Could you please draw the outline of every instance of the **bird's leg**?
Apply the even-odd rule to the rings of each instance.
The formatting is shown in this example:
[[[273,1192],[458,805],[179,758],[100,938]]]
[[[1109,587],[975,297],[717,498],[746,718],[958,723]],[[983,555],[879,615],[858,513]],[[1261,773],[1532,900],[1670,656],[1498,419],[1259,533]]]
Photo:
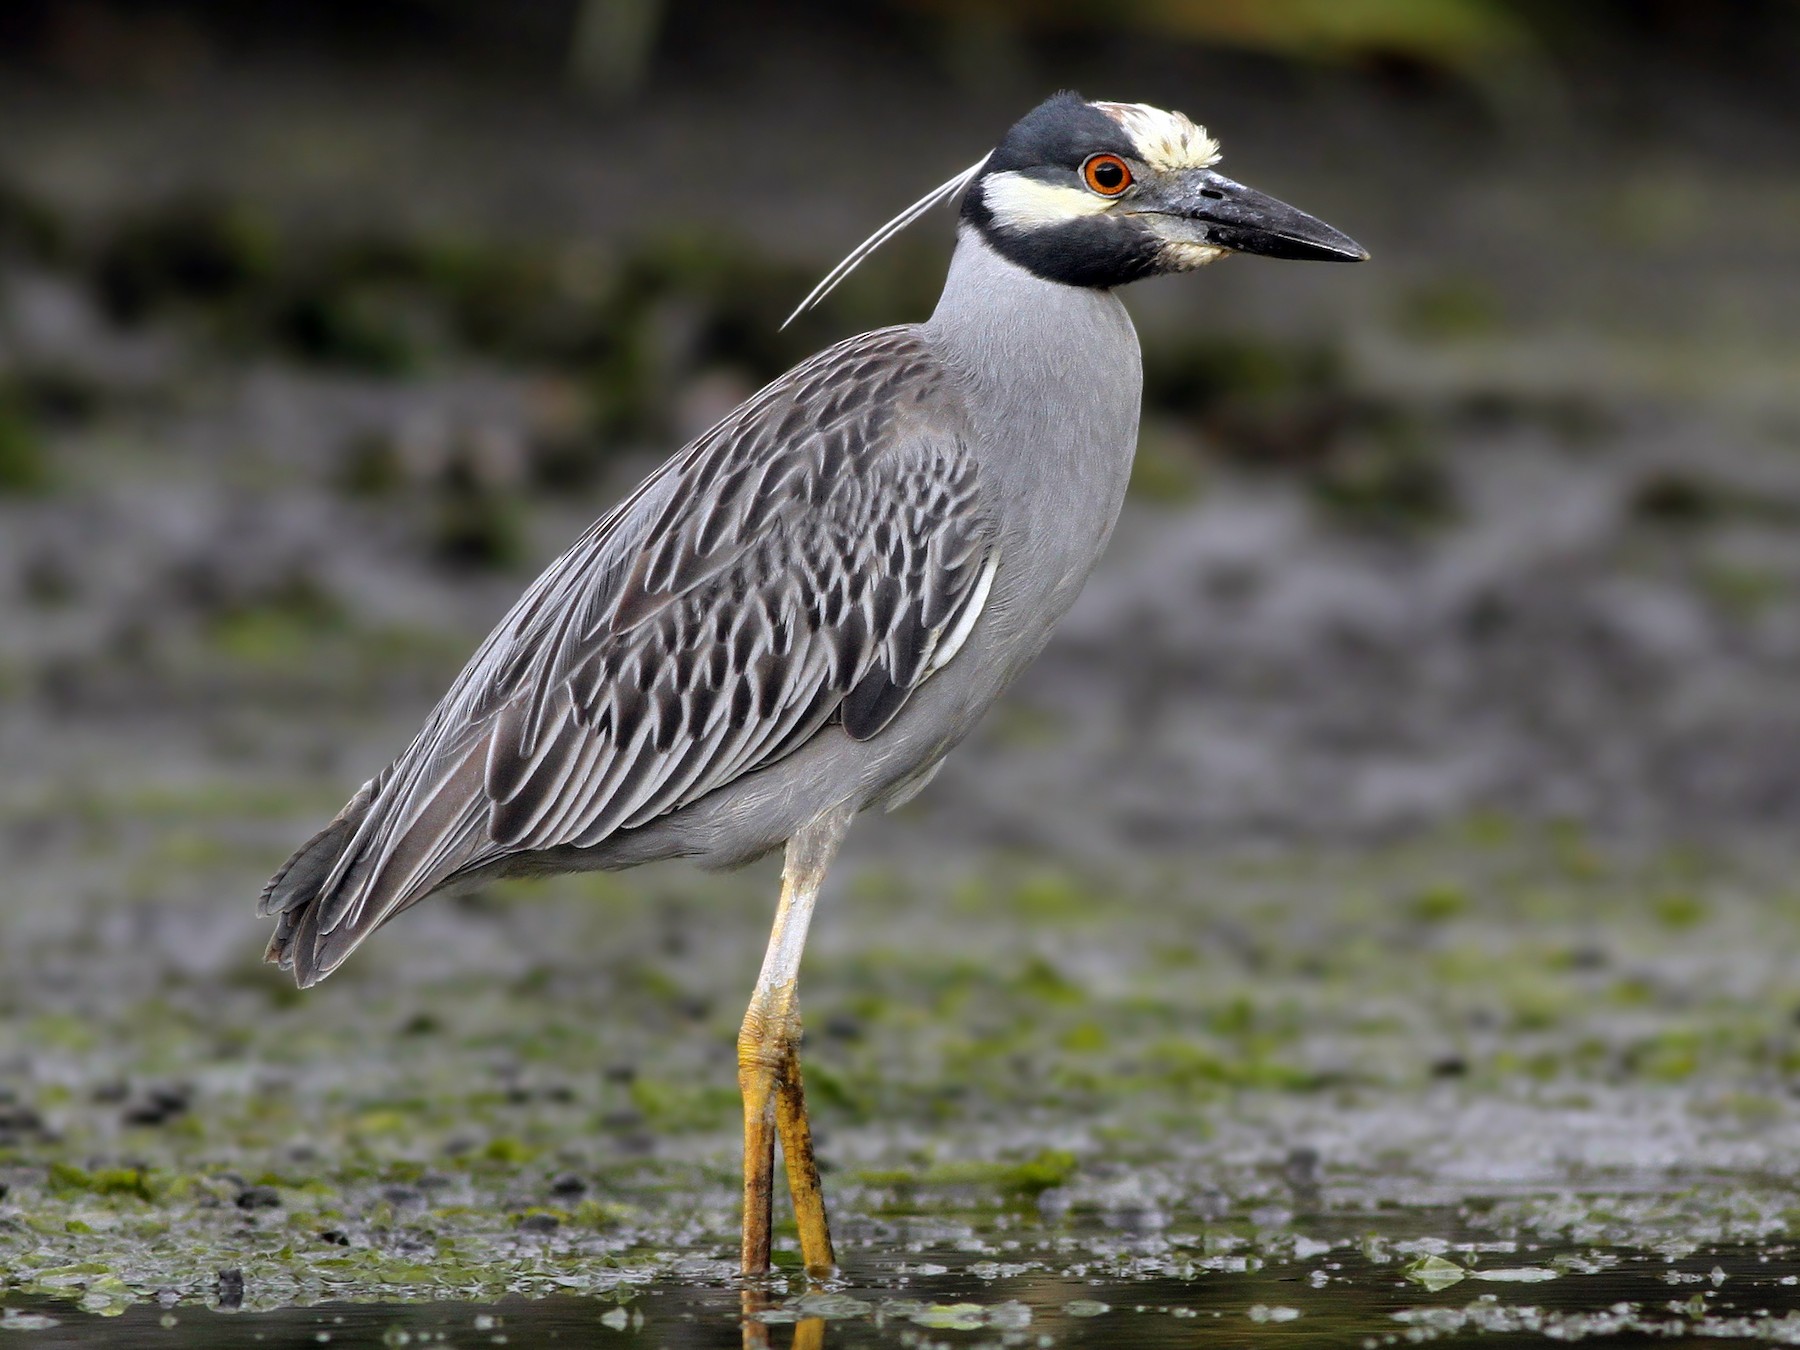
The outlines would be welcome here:
[[[777,1087],[776,1122],[798,1229],[803,1263],[809,1275],[825,1280],[835,1273],[836,1265],[806,1107],[797,1046],[785,1067]]]
[[[768,949],[738,1040],[739,1080],[743,1097],[745,1130],[742,1272],[751,1277],[768,1269],[771,1246],[774,1145],[780,1134],[800,1234],[802,1258],[809,1273],[825,1276],[835,1265],[802,1089],[798,1056],[801,1026],[797,989],[798,971],[813,906],[826,871],[852,815],[841,807],[814,820],[788,840],[782,891]]]

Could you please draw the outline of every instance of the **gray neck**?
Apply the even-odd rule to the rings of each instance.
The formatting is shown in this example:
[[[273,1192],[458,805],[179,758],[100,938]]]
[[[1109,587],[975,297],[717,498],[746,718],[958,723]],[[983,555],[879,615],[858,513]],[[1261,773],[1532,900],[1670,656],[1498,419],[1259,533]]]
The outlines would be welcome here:
[[[1044,511],[1070,511],[1073,496],[1097,500],[1103,507],[1107,529],[1122,497],[1136,442],[1142,383],[1138,338],[1124,307],[1112,291],[1066,285],[1037,277],[990,248],[976,228],[963,225],[938,307],[922,331],[965,382],[968,408],[988,449],[983,470],[1012,476],[1015,496],[1024,502],[1050,494]]]
[[[1001,256],[986,243],[976,228],[963,226],[941,300],[922,332],[963,383],[964,402],[975,432],[986,496],[1000,523],[1002,568],[994,593],[1001,606],[1032,617],[1033,632],[1019,639],[1020,659],[1029,659],[1075,594],[1106,543],[1123,501],[1136,443],[1142,383],[1137,336],[1123,305],[1110,291],[1047,282]]]
[[[1021,390],[1041,385],[1092,388],[1097,380],[1128,382],[1134,411],[1141,393],[1141,369],[1136,335],[1124,306],[1110,290],[1071,286],[1043,279],[999,255],[973,225],[961,225],[941,300],[924,328],[927,334],[990,390]],[[1030,391],[1034,397],[1048,391],[1039,387]]]

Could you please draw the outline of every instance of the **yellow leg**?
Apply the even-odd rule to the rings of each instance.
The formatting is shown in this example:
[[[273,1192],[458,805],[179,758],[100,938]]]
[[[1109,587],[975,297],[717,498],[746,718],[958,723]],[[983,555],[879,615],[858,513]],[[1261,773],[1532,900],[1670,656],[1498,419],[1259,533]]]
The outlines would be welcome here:
[[[829,1232],[821,1183],[812,1141],[797,1052],[789,1060],[779,1084],[776,1106],[778,1128],[799,1234],[802,1259],[808,1275],[826,1280],[836,1273],[835,1254]]]
[[[754,1007],[739,1038],[739,1080],[744,1112],[743,1210],[741,1268],[745,1275],[761,1274],[770,1266],[776,1097],[775,1075],[763,1059],[759,1018],[753,1028]]]
[[[738,1041],[739,1079],[743,1099],[745,1131],[742,1273],[759,1277],[770,1265],[773,1188],[773,1148],[779,1133],[800,1231],[803,1260],[809,1273],[823,1278],[836,1268],[804,1099],[798,1056],[801,1029],[797,995],[798,968],[816,895],[852,813],[840,808],[818,818],[789,840],[783,876],[783,888],[767,953]]]

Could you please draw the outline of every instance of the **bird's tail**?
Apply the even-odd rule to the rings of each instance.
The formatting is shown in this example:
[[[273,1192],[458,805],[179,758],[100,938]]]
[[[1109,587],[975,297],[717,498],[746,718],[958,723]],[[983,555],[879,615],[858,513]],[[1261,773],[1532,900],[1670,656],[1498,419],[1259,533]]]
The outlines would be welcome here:
[[[278,920],[264,959],[292,972],[298,985],[305,988],[330,974],[376,927],[449,881],[475,855],[480,794],[439,792],[418,803],[399,791],[392,768],[364,785],[330,823],[304,844],[271,879],[259,897],[258,913]],[[442,786],[448,786],[480,765],[464,761]]]

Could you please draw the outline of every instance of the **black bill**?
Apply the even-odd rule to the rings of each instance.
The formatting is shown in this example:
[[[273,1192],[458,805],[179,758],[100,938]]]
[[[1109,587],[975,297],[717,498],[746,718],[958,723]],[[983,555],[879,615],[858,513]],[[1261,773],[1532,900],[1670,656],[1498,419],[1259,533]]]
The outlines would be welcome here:
[[[1145,200],[1144,206],[1159,213],[1178,216],[1201,227],[1200,237],[1207,243],[1233,251],[1257,254],[1281,259],[1353,262],[1368,260],[1369,253],[1348,236],[1329,225],[1277,199],[1226,178],[1208,169],[1189,176],[1162,201]]]

